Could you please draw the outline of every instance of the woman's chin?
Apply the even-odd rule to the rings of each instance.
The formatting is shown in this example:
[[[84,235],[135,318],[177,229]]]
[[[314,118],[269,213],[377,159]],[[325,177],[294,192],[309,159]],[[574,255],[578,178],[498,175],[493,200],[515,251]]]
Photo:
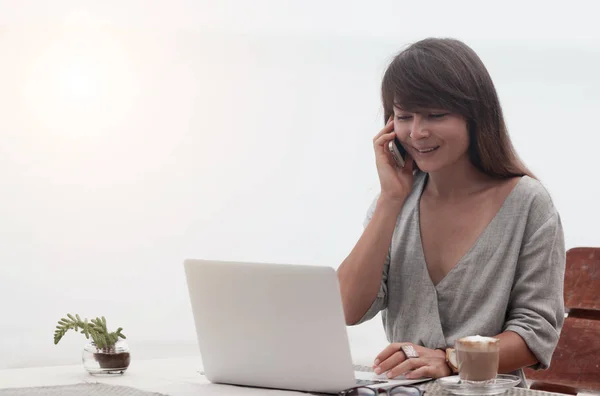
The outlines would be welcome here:
[[[421,171],[425,173],[430,173],[438,171],[443,168],[437,164],[433,162],[428,161],[424,161],[420,162],[416,161],[416,164]]]

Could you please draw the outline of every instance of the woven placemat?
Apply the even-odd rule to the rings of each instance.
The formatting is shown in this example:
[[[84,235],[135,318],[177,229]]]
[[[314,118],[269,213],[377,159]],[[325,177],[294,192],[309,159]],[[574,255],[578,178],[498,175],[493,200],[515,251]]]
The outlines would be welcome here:
[[[508,390],[504,393],[502,393],[502,396],[540,396],[549,395],[556,396],[556,394],[552,393],[515,387]],[[445,390],[438,384],[434,380],[419,387],[425,390],[425,396],[454,396],[453,394]]]
[[[454,396],[453,394],[445,390],[438,384],[434,381],[429,381],[429,382],[418,384],[416,384],[418,387],[426,391],[425,396]],[[535,391],[520,387],[516,387],[508,390],[501,395],[506,396],[538,396],[551,395],[556,396],[556,394],[547,392],[539,391]],[[371,367],[362,365],[354,365],[354,369],[357,371],[361,371],[370,372],[374,370]]]
[[[38,387],[4,389],[0,389],[0,396],[84,396],[167,396],[162,394],[143,391],[130,387],[109,385],[98,383],[87,383],[62,386]]]

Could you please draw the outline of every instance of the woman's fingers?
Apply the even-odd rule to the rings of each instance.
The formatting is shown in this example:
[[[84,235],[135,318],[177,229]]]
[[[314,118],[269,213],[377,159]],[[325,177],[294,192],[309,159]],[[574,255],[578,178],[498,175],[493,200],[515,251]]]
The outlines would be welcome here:
[[[406,345],[412,345],[409,343],[391,343],[379,354],[376,357],[374,362],[374,366],[379,366],[387,359],[397,352],[401,350],[401,346]]]
[[[395,132],[392,131],[388,133],[380,136],[374,141],[374,146],[376,150],[378,152],[382,150],[387,151],[389,151],[387,147],[387,143],[395,138]]]
[[[380,137],[383,135],[394,131],[394,126],[393,122],[389,121],[388,122],[384,127],[384,128],[379,131],[375,136],[373,139],[373,143],[374,142]]]
[[[441,376],[437,376],[433,373],[436,371],[434,367],[429,365],[425,365],[412,371],[405,374],[406,379],[416,379],[425,377],[432,378],[438,378]]]
[[[410,358],[412,359],[407,359],[398,365],[389,370],[387,374],[387,378],[393,378],[402,375],[411,370],[415,370],[428,364],[428,360],[424,358]]]
[[[389,370],[387,374],[388,378],[394,378],[403,375],[409,379],[415,379],[425,377],[438,378],[450,375],[451,371],[444,359],[435,357],[422,357],[420,358],[414,358],[406,359],[401,363]]]
[[[405,374],[405,377],[409,379],[414,379],[426,377],[431,378],[439,378],[451,375],[452,373],[448,365],[446,364],[445,359],[436,358],[428,359],[428,364],[409,372]]]
[[[397,351],[387,358],[374,368],[375,374],[382,374],[403,362],[406,358],[402,351]]]

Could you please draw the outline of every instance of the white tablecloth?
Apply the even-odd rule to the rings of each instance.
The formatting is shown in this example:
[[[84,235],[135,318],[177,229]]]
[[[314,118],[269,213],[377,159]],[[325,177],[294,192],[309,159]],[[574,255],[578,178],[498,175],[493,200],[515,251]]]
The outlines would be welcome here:
[[[242,387],[229,385],[211,384],[199,373],[202,369],[201,359],[197,356],[187,358],[175,358],[132,361],[131,365],[127,372],[123,375],[107,377],[90,375],[84,370],[82,365],[62,366],[0,370],[0,388],[18,388],[63,385],[87,383],[100,383],[119,386],[126,386],[150,392],[162,393],[172,396],[199,396],[218,395],[245,396],[250,395],[283,396],[306,395],[306,393],[299,392]],[[516,389],[514,393],[523,394],[541,395],[545,393]]]
[[[111,377],[93,376],[87,373],[81,365],[29,368],[0,370],[0,388],[18,388],[40,386],[62,385],[97,382],[106,384],[127,386],[146,391],[162,393],[174,396],[201,395],[258,395],[277,396],[306,395],[306,393],[286,391],[249,388],[226,385],[211,384],[199,372],[202,368],[200,358],[196,357],[176,358],[132,361],[131,365],[125,374]]]

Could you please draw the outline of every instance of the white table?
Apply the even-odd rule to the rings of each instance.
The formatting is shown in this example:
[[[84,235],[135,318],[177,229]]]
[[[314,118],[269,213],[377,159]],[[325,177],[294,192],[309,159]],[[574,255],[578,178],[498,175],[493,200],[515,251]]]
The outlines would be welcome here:
[[[0,370],[0,388],[14,388],[44,386],[70,385],[84,383],[102,383],[112,385],[127,386],[150,392],[156,392],[174,396],[190,396],[227,395],[236,396],[252,395],[283,396],[306,395],[306,393],[299,392],[242,387],[209,383],[199,372],[203,366],[200,357],[177,358],[142,360],[132,361],[131,365],[125,374],[117,376],[92,376],[86,372],[81,364],[77,365],[45,367]],[[547,393],[528,391],[520,391],[520,393],[542,395]]]
[[[162,393],[175,396],[202,395],[269,395],[277,396],[306,395],[305,393],[288,391],[249,388],[226,385],[211,384],[199,372],[203,366],[199,357],[191,357],[189,358],[178,358],[143,360],[133,360],[128,370],[123,375],[107,377],[103,376],[92,376],[85,371],[82,365],[44,367],[0,370],[0,388],[12,388],[44,386],[69,385],[90,382],[99,382],[105,384],[127,386],[147,391]]]

